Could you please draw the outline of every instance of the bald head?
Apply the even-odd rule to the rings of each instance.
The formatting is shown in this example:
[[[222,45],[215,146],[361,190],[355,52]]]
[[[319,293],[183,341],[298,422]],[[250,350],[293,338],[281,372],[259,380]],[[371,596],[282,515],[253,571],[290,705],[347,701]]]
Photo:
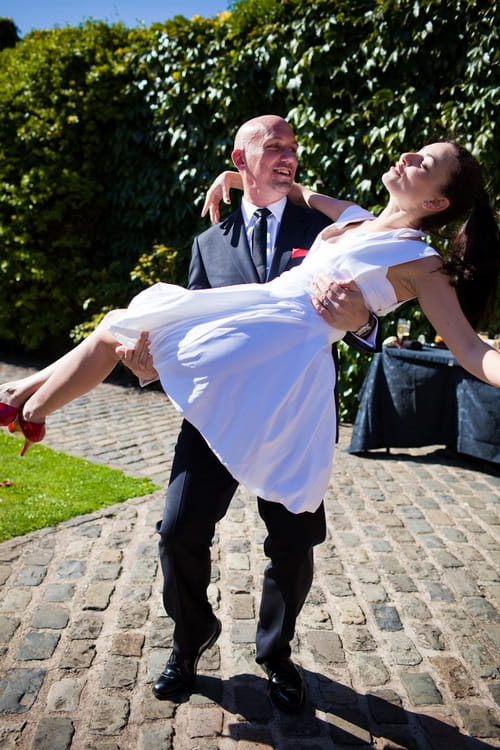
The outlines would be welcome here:
[[[293,183],[297,168],[297,143],[292,128],[283,118],[275,115],[263,115],[245,122],[239,129],[236,134],[232,156],[233,162],[241,174],[245,198],[255,205],[260,207],[272,204],[287,195]]]
[[[234,149],[242,149],[254,138],[262,137],[267,133],[272,132],[277,129],[283,131],[288,130],[292,137],[294,136],[292,129],[284,119],[275,115],[264,115],[258,117],[252,118],[241,125],[236,134],[234,144]]]

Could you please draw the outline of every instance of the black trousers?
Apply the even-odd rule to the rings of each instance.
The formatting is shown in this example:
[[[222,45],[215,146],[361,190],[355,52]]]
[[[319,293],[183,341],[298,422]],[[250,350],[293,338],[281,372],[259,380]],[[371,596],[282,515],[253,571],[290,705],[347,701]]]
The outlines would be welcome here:
[[[187,657],[193,657],[213,627],[214,615],[206,595],[211,573],[210,548],[217,522],[225,515],[238,484],[213,453],[199,432],[189,423],[184,420],[177,442],[163,518],[158,524],[160,557],[164,579],[163,598],[165,609],[175,622],[174,637],[174,651]],[[259,513],[267,528],[264,550],[269,561],[264,572],[263,586],[256,641],[256,660],[260,663],[291,654],[290,643],[294,635],[296,619],[308,594],[313,578],[313,546],[325,540],[326,526],[323,503],[315,513],[293,514],[280,504],[258,499]]]

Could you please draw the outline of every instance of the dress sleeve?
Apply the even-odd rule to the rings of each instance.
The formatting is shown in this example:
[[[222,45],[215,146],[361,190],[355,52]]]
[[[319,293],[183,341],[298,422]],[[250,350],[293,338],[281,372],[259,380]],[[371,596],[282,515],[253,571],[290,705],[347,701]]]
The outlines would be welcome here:
[[[345,223],[346,224],[375,218],[374,214],[360,206],[356,204],[354,204],[347,207],[339,216],[335,224]]]
[[[353,223],[374,218],[374,215],[370,212],[358,205],[354,204],[349,206],[341,213],[336,222],[332,222],[336,225]],[[322,240],[321,239],[322,231],[317,236],[309,252],[310,256],[317,251],[321,244]]]

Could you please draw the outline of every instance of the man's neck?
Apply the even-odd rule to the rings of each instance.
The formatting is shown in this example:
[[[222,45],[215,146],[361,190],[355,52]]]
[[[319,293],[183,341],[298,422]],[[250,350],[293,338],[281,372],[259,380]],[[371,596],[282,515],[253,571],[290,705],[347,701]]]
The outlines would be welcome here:
[[[286,205],[287,199],[285,195],[280,199],[264,206],[253,203],[244,195],[242,199],[242,210],[245,218],[248,222],[256,209],[266,207],[270,208],[276,219],[280,222]]]
[[[268,207],[280,201],[287,196],[288,193],[274,190],[261,190],[251,187],[245,186],[243,192],[243,196],[246,201],[259,208]]]

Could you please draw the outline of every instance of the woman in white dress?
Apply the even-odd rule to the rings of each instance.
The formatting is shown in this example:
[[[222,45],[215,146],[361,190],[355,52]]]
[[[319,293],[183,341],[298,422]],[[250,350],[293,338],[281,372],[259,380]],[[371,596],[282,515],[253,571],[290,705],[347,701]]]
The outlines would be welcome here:
[[[296,197],[328,215],[336,223],[322,232],[301,265],[266,283],[190,291],[170,284],[156,284],[135,297],[127,310],[113,311],[86,340],[51,366],[27,378],[4,386],[0,391],[0,423],[25,433],[26,446],[43,438],[45,416],[102,381],[120,358],[127,362],[137,343],[144,352],[147,332],[153,362],[164,389],[183,416],[195,425],[234,477],[261,498],[282,503],[292,512],[314,511],[321,502],[329,479],[335,441],[334,370],[330,351],[332,342],[344,336],[323,321],[321,299],[311,304],[311,287],[318,277],[344,284],[356,281],[370,310],[382,316],[409,299],[417,298],[422,309],[461,365],[480,379],[500,388],[500,355],[478,337],[462,311],[449,273],[461,273],[471,292],[463,301],[471,318],[493,298],[500,261],[499,232],[483,186],[478,164],[465,149],[451,142],[432,143],[417,153],[406,153],[381,177],[390,197],[386,208],[377,216],[349,202],[341,201],[295,186]],[[436,251],[423,241],[423,232],[448,223],[469,212],[467,222],[456,235],[454,260],[445,264]]]

